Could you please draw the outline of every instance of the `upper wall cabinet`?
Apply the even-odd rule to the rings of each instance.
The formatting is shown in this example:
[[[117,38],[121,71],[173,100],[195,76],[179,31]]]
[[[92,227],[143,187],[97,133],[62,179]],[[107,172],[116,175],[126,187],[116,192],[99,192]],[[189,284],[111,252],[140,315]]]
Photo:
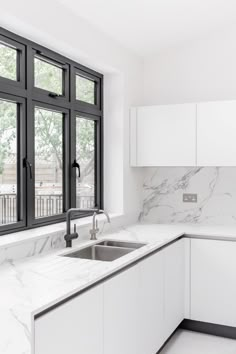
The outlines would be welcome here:
[[[165,105],[157,106],[137,107],[131,109],[130,130],[130,160],[131,166],[196,166],[196,104],[179,104],[177,105]]]
[[[197,105],[197,166],[236,166],[236,140],[235,136],[236,128],[236,101],[220,101],[216,102],[201,103]]]

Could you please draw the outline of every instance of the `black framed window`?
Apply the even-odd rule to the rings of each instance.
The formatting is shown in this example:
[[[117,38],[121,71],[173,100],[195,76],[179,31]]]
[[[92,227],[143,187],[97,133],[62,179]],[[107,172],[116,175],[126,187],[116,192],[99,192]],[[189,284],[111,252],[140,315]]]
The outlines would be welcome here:
[[[17,51],[15,47],[10,46],[4,42],[0,42],[0,76],[7,79],[17,81]]]
[[[63,83],[63,69],[59,66],[39,56],[35,56],[34,59],[34,86],[41,89],[54,93],[58,95],[63,95],[64,90]],[[50,76],[50,80],[48,79]]]
[[[6,94],[0,92],[0,221],[1,219],[0,227],[3,232],[9,229],[15,230],[25,225],[26,218],[25,207],[26,202],[25,195],[25,187],[24,183],[25,179],[24,168],[22,162],[26,152],[25,147],[25,100],[21,98]]]
[[[59,215],[63,213],[65,209],[64,204],[64,144],[63,140],[64,134],[64,116],[63,112],[39,106],[35,106],[34,109],[34,189],[34,215],[35,219],[44,218],[50,216]]]
[[[91,79],[81,75],[76,74],[76,99],[83,102],[91,104],[96,104],[96,82]]]
[[[35,43],[0,28],[0,235],[11,232],[53,223],[65,220],[65,212],[71,207],[84,208],[103,207],[103,118],[102,95],[103,76],[96,72]],[[78,213],[78,217],[88,215],[84,213]]]
[[[0,29],[0,84],[3,83],[3,85],[13,85],[16,87],[24,87],[25,83],[25,45],[13,39],[8,37],[1,34],[2,31]]]
[[[93,208],[97,203],[97,197],[98,197],[96,189],[97,169],[96,163],[97,143],[97,123],[96,119],[83,115],[76,114],[76,160],[80,162],[80,173],[79,178],[76,179],[76,207],[80,208],[84,208],[88,207]],[[85,200],[82,195],[86,195],[87,197]]]

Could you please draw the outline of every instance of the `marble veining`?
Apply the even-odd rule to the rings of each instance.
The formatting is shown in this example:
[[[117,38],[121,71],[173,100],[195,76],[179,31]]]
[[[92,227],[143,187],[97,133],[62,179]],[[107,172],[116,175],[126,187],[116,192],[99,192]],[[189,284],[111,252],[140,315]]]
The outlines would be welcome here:
[[[223,224],[236,224],[236,168],[232,167],[199,167],[195,168],[177,167],[169,168],[146,168],[143,186],[143,205],[139,220],[160,223],[185,223],[208,224],[218,225]],[[183,203],[183,193],[198,193],[198,203]]]
[[[1,289],[0,294],[0,354],[30,354],[33,343],[33,316],[38,313],[56,303],[106,277],[128,265],[151,252],[174,240],[185,233],[189,235],[200,235],[209,237],[224,237],[231,240],[236,241],[236,227],[216,227],[189,225],[185,224],[173,225],[142,224],[138,224],[116,231],[101,238],[143,242],[147,245],[112,262],[104,262],[62,257],[68,250],[51,250],[50,252],[21,260],[12,260],[4,263],[0,268]],[[80,241],[79,245],[75,246],[74,249],[93,243],[92,241]]]
[[[50,250],[65,248],[65,243],[64,238],[66,226],[65,223],[56,224],[24,231],[8,235],[0,236],[0,266],[6,262],[34,256]],[[83,240],[89,238],[89,230],[91,227],[91,217],[89,218],[85,218],[72,221],[77,224],[77,231],[79,234],[79,239],[73,241],[74,245]],[[99,235],[114,229],[117,229],[117,221],[119,226],[119,218],[113,214],[111,216],[112,224],[108,224],[102,214],[99,217]]]
[[[53,249],[62,248],[64,245],[64,232],[59,232],[49,235],[44,235],[46,236],[36,239],[34,239],[20,243],[15,244],[10,246],[0,247],[0,265],[6,262],[28,257],[31,257]]]
[[[30,354],[33,337],[32,318],[34,314],[86,287],[119,269],[178,236],[181,231],[176,229],[171,231],[166,230],[162,230],[156,238],[156,230],[147,226],[138,226],[120,230],[118,232],[105,236],[111,238],[116,239],[147,242],[146,246],[131,253],[112,262],[103,262],[69,258],[60,256],[69,250],[54,250],[44,254],[22,260],[12,260],[4,263],[0,268],[1,287],[0,298],[0,354]],[[91,244],[91,241],[81,241],[81,245]]]

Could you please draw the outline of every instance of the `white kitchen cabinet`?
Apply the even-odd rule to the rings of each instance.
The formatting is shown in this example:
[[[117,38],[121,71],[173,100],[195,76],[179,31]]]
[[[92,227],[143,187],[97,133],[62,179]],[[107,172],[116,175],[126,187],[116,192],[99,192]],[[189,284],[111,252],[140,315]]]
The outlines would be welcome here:
[[[140,289],[139,294],[140,298],[139,313],[140,334],[139,354],[153,354],[157,352],[164,343],[164,334],[163,330],[164,320],[164,264],[163,251],[160,251],[142,261],[139,266],[140,280]]]
[[[130,124],[130,160],[131,166],[196,166],[196,104],[179,104],[177,105],[165,105],[155,106],[137,107],[131,109]]]
[[[139,277],[138,266],[134,266],[129,269],[115,276],[104,283],[104,354],[135,354],[139,353],[139,339],[140,341],[139,332],[140,315],[139,300]]]
[[[186,240],[182,239],[169,246],[164,249],[164,338],[165,340],[169,337],[182,321],[185,315],[185,241]]]
[[[155,354],[184,318],[184,305],[185,293],[184,289],[185,271],[185,257],[184,240],[180,240],[142,260],[137,264],[104,281],[101,285],[96,286],[61,305],[35,320],[35,354],[63,354],[67,353],[74,354]]]
[[[192,239],[191,242],[191,319],[206,322],[236,327],[236,242],[212,240]]]
[[[219,101],[217,102],[213,102],[201,103],[197,105],[197,166],[236,166],[236,141],[235,137],[236,125],[236,101]]]
[[[35,354],[88,354],[103,354],[103,285],[94,288],[78,296],[35,320]]]

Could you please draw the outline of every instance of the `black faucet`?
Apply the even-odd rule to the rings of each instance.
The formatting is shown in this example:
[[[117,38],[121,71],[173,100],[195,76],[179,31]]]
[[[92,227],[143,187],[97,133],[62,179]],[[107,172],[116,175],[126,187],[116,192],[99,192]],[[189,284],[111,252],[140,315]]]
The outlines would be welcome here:
[[[72,208],[68,210],[66,216],[66,234],[64,237],[64,238],[66,242],[66,247],[72,247],[72,241],[73,239],[77,239],[79,235],[78,234],[76,231],[76,226],[74,223],[74,231],[75,232],[71,233],[71,216],[76,213],[81,212],[89,212],[98,213],[99,211],[99,209],[84,209],[76,208]]]

